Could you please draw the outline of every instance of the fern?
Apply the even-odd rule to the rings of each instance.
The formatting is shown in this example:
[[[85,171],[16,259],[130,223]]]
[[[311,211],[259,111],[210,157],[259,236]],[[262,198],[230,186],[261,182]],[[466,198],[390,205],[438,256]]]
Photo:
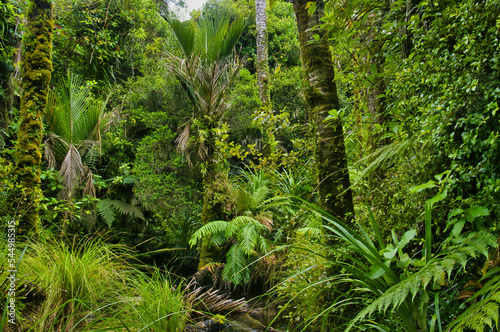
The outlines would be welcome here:
[[[443,284],[445,275],[450,277],[453,270],[458,266],[465,267],[468,261],[471,257],[475,257],[479,254],[487,257],[488,253],[488,248],[496,246],[496,238],[490,234],[474,232],[453,240],[453,245],[444,249],[441,254],[431,260],[418,271],[410,275],[405,279],[395,284],[386,291],[360,312],[351,323],[349,329],[359,321],[377,312],[386,314],[387,310],[398,311],[402,305],[404,310],[411,312],[416,296],[425,292],[426,287],[430,284]],[[498,321],[498,312],[495,320]]]
[[[116,219],[116,215],[117,215],[112,205],[109,201],[110,200],[100,200],[97,204],[97,210],[99,214],[102,218],[108,227],[111,228],[112,225]]]
[[[250,271],[247,267],[248,264],[245,253],[241,250],[241,246],[237,243],[231,247],[226,257],[227,259],[222,275],[224,279],[229,280],[237,285],[242,284],[248,282],[250,275]]]
[[[131,204],[122,201],[116,200],[107,200],[110,204],[114,206],[120,213],[126,216],[130,216],[135,218],[144,220],[145,219],[141,210]]]
[[[500,268],[497,268],[485,276],[482,280],[492,276],[492,278],[477,292],[466,303],[473,303],[445,329],[448,331],[453,332],[462,332],[467,328],[472,329],[478,332],[483,332],[487,326],[493,331],[493,324],[498,331],[499,327],[500,293]],[[481,299],[475,303],[477,299]]]
[[[259,234],[256,229],[256,223],[249,223],[244,226],[237,236],[238,241],[240,245],[242,252],[247,255],[251,255],[255,253],[254,248],[256,247],[257,241]]]
[[[228,222],[224,221],[215,221],[208,223],[196,231],[192,236],[189,242],[190,246],[195,246],[202,238],[206,238],[218,233],[226,233],[230,225]]]
[[[112,200],[104,199],[97,202],[97,210],[99,214],[107,225],[107,226],[111,228],[113,223],[117,220],[117,211],[121,214],[126,216],[130,216],[135,218],[145,220],[141,210],[136,207],[128,203],[122,201],[116,200]]]

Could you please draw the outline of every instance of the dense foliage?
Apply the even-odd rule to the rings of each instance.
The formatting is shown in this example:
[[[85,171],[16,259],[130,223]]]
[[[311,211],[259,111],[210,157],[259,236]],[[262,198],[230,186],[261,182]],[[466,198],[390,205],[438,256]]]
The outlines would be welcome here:
[[[215,290],[230,291],[233,297],[265,294],[266,303],[275,309],[273,325],[292,331],[498,331],[500,322],[500,109],[500,3],[495,0],[358,0],[270,1],[266,7],[268,56],[265,85],[270,101],[259,95],[257,34],[262,32],[253,0],[211,0],[184,17],[178,3],[150,0],[5,1],[0,1],[0,217],[2,224],[0,251],[0,302],[3,308],[0,328],[10,332],[8,305],[14,298],[18,331],[180,331],[199,328],[202,320],[217,326],[248,308]],[[252,319],[252,329],[265,329]]]

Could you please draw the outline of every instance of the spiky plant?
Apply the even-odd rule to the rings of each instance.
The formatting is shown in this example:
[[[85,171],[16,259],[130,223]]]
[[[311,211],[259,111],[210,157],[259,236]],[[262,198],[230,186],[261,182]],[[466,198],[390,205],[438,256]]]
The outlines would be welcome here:
[[[327,309],[322,313],[339,311],[354,304],[353,308],[361,308],[352,320],[348,321],[346,331],[355,330],[404,331],[408,332],[427,331],[442,331],[448,323],[458,331],[465,326],[465,322],[474,310],[481,313],[481,317],[476,317],[482,326],[498,321],[498,315],[491,311],[493,307],[498,309],[498,295],[495,286],[498,282],[494,277],[488,285],[489,292],[475,296],[482,301],[472,305],[470,311],[461,315],[460,321],[453,325],[450,321],[459,314],[461,309],[456,305],[458,293],[456,282],[467,275],[466,268],[471,261],[481,257],[488,257],[488,250],[498,246],[495,235],[483,231],[451,234],[436,253],[432,251],[432,205],[444,196],[437,196],[427,202],[425,209],[425,235],[423,241],[422,257],[411,256],[403,249],[417,234],[416,230],[409,230],[400,239],[393,233],[393,244],[386,244],[380,235],[377,223],[371,215],[371,221],[377,238],[374,242],[362,228],[358,231],[345,224],[314,205],[304,202],[313,211],[325,221],[324,229],[328,235],[337,238],[338,246],[327,245],[328,249],[345,259],[330,261],[330,265],[338,266],[343,273],[319,281],[306,287],[307,289],[326,283],[330,285],[350,284],[355,288],[345,292]],[[309,323],[318,318],[316,315]],[[294,276],[303,273],[298,271]]]
[[[61,194],[64,199],[70,200],[80,188],[81,183],[85,184],[83,193],[95,197],[95,190],[92,179],[92,168],[97,163],[100,152],[101,137],[105,130],[109,128],[114,114],[105,111],[109,95],[104,101],[92,100],[90,86],[85,85],[81,77],[68,71],[66,80],[62,80],[56,85],[56,89],[49,94],[46,113],[51,132],[45,142],[45,155],[50,167],[59,168],[63,186]]]

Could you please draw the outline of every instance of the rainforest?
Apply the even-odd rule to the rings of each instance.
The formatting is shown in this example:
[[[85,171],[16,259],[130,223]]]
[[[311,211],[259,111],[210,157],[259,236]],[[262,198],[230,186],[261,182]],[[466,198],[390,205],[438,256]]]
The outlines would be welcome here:
[[[500,1],[491,0],[208,0],[191,11],[183,0],[0,0],[0,330],[8,332],[60,332],[121,331],[125,332],[254,331],[498,332],[500,317]]]

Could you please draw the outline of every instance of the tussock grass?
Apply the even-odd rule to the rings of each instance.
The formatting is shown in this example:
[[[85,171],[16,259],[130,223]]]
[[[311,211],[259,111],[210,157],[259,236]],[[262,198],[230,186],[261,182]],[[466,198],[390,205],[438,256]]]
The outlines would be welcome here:
[[[119,296],[127,291],[127,284],[131,284],[133,269],[129,263],[132,258],[131,252],[123,245],[106,244],[102,238],[92,238],[86,237],[79,240],[75,238],[68,243],[62,240],[49,240],[30,244],[29,254],[24,259],[22,263],[24,273],[38,279],[40,284],[45,291],[46,298],[41,309],[40,316],[36,328],[41,331],[47,331],[56,327],[62,331],[70,331],[78,324],[84,324],[88,315],[94,315],[93,312],[118,300]]]

